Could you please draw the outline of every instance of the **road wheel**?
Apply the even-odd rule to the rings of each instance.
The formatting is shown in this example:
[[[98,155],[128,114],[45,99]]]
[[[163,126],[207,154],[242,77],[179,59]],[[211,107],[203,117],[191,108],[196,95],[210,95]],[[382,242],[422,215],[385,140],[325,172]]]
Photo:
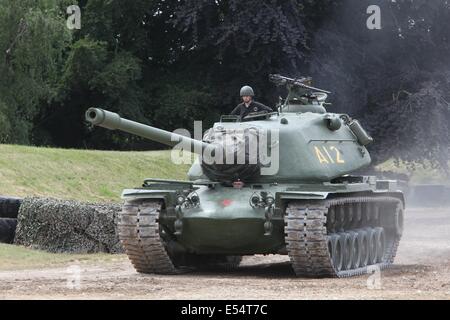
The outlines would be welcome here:
[[[368,264],[370,265],[374,265],[377,263],[378,253],[378,247],[375,230],[371,228],[367,228],[368,242],[369,260]]]
[[[351,264],[351,269],[355,269],[359,267],[361,259],[361,255],[360,244],[358,240],[358,233],[356,232],[349,232],[349,233],[351,240],[352,255]]]
[[[338,272],[342,271],[343,267],[343,256],[344,252],[343,247],[343,239],[338,235],[332,235],[330,241],[331,239],[331,247],[332,251],[331,252],[331,256],[333,264],[333,266],[337,272]]]
[[[358,240],[360,252],[360,262],[359,267],[364,267],[368,265],[369,261],[369,241],[367,233],[365,230],[358,230]]]
[[[383,261],[384,254],[386,249],[386,242],[385,233],[383,228],[376,228],[375,231],[375,236],[377,247],[377,263],[379,263]]]
[[[348,233],[340,233],[339,235],[342,241],[343,251],[343,270],[350,270],[352,265],[352,261],[353,257],[352,256],[353,252],[352,241],[351,235]]]

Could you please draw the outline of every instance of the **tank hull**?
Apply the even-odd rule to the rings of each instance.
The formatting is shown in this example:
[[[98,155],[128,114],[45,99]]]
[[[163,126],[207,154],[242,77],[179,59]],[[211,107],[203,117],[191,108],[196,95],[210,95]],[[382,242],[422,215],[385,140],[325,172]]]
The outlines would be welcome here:
[[[183,230],[178,239],[180,243],[190,251],[201,254],[228,254],[239,255],[276,253],[284,246],[283,221],[280,217],[274,217],[272,221],[274,230],[270,235],[265,235],[264,225],[266,221],[264,208],[252,208],[249,204],[249,200],[256,191],[251,189],[215,188],[216,189],[203,188],[197,191],[201,203],[197,208],[183,209]]]
[[[160,224],[165,227],[168,233],[172,234],[179,251],[200,254],[250,255],[255,254],[275,254],[286,253],[285,228],[285,218],[287,205],[293,201],[306,201],[319,202],[337,197],[366,196],[392,195],[403,201],[403,196],[391,181],[376,181],[370,177],[361,177],[361,181],[357,183],[332,183],[312,184],[250,185],[239,189],[220,185],[196,185],[188,182],[178,185],[179,182],[150,184],[146,188],[128,189],[123,192],[123,198],[129,202],[147,200],[159,200],[164,204],[160,217]],[[182,194],[189,196],[195,194],[199,200],[197,205],[177,204],[177,198]],[[267,197],[273,197],[274,201],[272,206],[261,204],[257,206],[251,204],[252,197],[260,197],[261,193]],[[179,230],[175,227],[178,223]]]

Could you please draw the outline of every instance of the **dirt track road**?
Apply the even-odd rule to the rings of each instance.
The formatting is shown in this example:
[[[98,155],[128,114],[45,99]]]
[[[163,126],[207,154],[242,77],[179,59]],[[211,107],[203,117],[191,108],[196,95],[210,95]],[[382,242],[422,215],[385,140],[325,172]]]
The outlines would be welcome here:
[[[410,209],[407,213],[404,237],[400,246],[395,266],[390,270],[382,272],[379,290],[368,286],[369,275],[350,279],[303,279],[295,278],[286,258],[281,256],[258,257],[246,257],[241,268],[231,273],[221,271],[204,273],[195,273],[175,276],[138,275],[124,256],[118,256],[117,260],[101,265],[83,264],[69,268],[0,272],[0,299],[127,299],[131,298],[148,299],[445,299],[450,300],[450,208],[445,209]],[[70,279],[76,279],[76,269],[81,269],[79,287],[70,288]]]

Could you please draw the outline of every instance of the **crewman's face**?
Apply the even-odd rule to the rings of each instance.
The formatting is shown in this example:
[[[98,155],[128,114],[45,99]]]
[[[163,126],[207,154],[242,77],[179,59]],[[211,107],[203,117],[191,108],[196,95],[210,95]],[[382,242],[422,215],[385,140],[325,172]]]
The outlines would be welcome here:
[[[252,101],[252,97],[250,96],[243,96],[242,99],[244,103],[248,103]]]

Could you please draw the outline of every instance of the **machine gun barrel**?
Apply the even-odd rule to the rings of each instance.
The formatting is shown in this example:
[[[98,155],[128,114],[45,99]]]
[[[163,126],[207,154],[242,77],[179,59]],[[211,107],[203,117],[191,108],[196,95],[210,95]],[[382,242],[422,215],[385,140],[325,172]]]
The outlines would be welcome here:
[[[202,154],[206,148],[217,148],[214,146],[204,142],[160,129],[122,118],[116,113],[97,108],[91,108],[87,110],[85,117],[87,121],[93,125],[103,127],[110,130],[118,130],[132,134],[154,141],[170,146],[175,146],[182,142],[184,146],[189,145],[191,146],[191,151],[195,153]]]
[[[318,92],[326,93],[327,94],[331,94],[331,92],[318,88],[307,85],[304,82],[312,80],[309,78],[304,78],[296,79],[290,78],[276,74],[274,74],[269,76],[270,80],[274,83],[278,85],[284,85],[289,84],[295,86],[301,87],[306,89]]]

